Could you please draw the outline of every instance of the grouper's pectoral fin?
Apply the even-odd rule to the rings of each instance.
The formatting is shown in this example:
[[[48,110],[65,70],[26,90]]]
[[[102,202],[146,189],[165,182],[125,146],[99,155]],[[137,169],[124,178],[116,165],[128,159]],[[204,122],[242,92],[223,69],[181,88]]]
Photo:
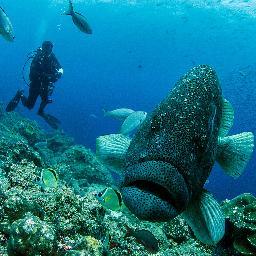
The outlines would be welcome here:
[[[254,136],[252,132],[245,132],[240,134],[224,137],[219,137],[218,142],[218,146],[217,155],[216,159],[225,172],[227,174],[231,176],[236,178],[240,176],[243,172],[247,164],[250,159],[253,152],[254,144]]]
[[[202,242],[206,244],[213,245],[217,243],[221,240],[224,235],[225,231],[225,219],[220,207],[218,203],[209,192],[203,191],[201,195],[191,202],[187,208],[182,214],[182,215],[188,224],[191,228],[197,238]]]
[[[126,153],[130,144],[131,140],[125,136],[121,134],[111,134],[109,135],[101,136],[96,139],[96,154],[99,158],[113,166],[118,167],[124,163]]]
[[[232,128],[234,120],[234,111],[232,106],[230,102],[223,98],[223,103],[222,114],[220,127],[219,132],[219,137],[223,137],[227,135],[230,129]]]
[[[253,151],[254,145],[254,137],[253,133],[249,132],[245,132],[237,135],[230,136],[226,136],[231,128],[233,124],[234,116],[234,111],[232,106],[227,100],[223,99],[223,105],[221,122],[219,131],[218,146],[216,159],[223,169],[225,173],[235,178],[240,176],[243,172],[245,168],[247,163],[251,157]]]

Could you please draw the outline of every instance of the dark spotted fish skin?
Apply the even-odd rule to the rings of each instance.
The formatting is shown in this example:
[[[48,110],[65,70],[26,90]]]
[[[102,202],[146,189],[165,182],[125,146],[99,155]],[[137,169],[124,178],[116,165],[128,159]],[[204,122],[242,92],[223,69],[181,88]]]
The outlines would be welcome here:
[[[142,244],[149,252],[153,253],[157,253],[159,250],[159,245],[158,241],[152,233],[148,230],[142,229],[138,229],[134,230],[128,227],[127,228],[127,232],[126,237],[131,236],[135,237],[138,243]]]
[[[185,192],[175,191],[172,192],[172,201],[179,213],[185,209],[190,200],[202,191],[203,186],[207,179],[214,163],[217,148],[218,132],[220,125],[222,113],[222,93],[216,73],[212,68],[206,65],[201,65],[194,68],[181,78],[169,94],[146,119],[132,140],[126,156],[126,162],[125,177],[123,188],[129,187],[131,183],[135,182],[139,183],[139,180],[158,180],[160,175],[164,176],[158,182],[168,184],[166,187],[169,191],[180,189]],[[128,207],[134,205],[135,200],[129,203],[130,198],[134,196],[141,196],[141,194],[136,192],[132,195],[127,195],[131,190],[123,190],[123,197]],[[169,187],[178,180],[183,184],[183,178],[186,184],[181,188]],[[157,164],[166,165],[165,169],[166,174],[162,171],[158,174],[153,172],[158,171]],[[167,165],[174,168],[182,177],[175,175],[175,171],[171,171],[170,175],[174,177],[172,182],[172,177],[168,177],[169,168]],[[159,216],[155,217],[160,219],[161,212],[158,211]],[[136,198],[141,202],[144,198]],[[149,194],[147,199],[151,198]],[[144,171],[143,175],[140,174]]]

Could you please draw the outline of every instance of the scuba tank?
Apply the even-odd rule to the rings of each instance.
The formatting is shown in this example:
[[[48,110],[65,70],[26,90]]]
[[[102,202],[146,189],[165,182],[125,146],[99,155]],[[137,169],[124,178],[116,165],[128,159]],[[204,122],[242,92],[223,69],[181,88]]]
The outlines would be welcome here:
[[[42,48],[39,47],[39,48],[27,54],[27,58],[23,66],[22,71],[22,76],[23,80],[28,87],[31,85],[27,82],[27,81],[25,77],[25,69],[30,60],[34,59],[36,56],[37,55],[41,53],[42,53]]]

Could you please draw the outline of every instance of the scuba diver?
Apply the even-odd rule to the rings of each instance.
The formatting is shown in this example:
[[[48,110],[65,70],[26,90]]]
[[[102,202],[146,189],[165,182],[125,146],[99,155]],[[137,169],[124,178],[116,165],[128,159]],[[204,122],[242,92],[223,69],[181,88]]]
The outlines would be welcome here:
[[[41,98],[41,103],[37,114],[41,116],[52,128],[56,129],[60,126],[60,121],[55,117],[51,115],[45,113],[44,110],[47,104],[52,103],[52,99],[49,97],[53,94],[54,84],[62,76],[63,70],[60,64],[52,51],[53,47],[52,42],[48,41],[44,41],[41,48],[38,48],[33,56],[29,57],[28,60],[32,58],[29,77],[30,81],[29,88],[29,94],[27,98],[25,95],[23,90],[18,90],[16,94],[9,103],[6,108],[6,112],[14,111],[21,99],[22,104],[29,109],[32,109],[34,106],[39,95]],[[27,61],[24,66],[25,67]]]

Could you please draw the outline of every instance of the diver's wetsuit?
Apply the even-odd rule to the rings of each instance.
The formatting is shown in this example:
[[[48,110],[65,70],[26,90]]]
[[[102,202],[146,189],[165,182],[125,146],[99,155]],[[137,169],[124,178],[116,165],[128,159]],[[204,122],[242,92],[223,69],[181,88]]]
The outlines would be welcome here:
[[[40,48],[32,61],[30,69],[30,73],[29,77],[31,81],[29,91],[29,95],[30,96],[26,97],[22,94],[21,100],[24,106],[30,109],[33,108],[39,95],[40,95],[42,101],[39,108],[38,113],[40,115],[44,114],[44,109],[47,104],[52,102],[49,98],[53,91],[54,83],[61,77],[62,73],[58,71],[62,69],[62,68],[54,54],[52,53],[48,56],[44,56]]]
[[[8,112],[14,111],[21,99],[23,105],[29,109],[33,108],[39,95],[40,95],[42,101],[39,108],[38,113],[52,128],[57,129],[59,128],[60,122],[57,118],[49,114],[44,113],[44,109],[48,103],[51,103],[52,101],[49,97],[53,93],[54,84],[61,76],[63,74],[63,70],[61,66],[52,51],[53,45],[51,41],[44,41],[41,48],[39,48],[33,58],[30,68],[30,72],[29,76],[30,80],[29,91],[29,96],[25,97],[22,90],[18,90],[15,95],[7,105],[5,110]]]

